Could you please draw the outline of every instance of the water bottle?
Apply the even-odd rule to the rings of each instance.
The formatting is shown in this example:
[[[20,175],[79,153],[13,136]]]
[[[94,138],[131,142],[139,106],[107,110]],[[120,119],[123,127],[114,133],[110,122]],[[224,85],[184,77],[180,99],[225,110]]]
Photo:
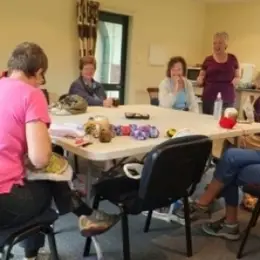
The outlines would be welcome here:
[[[213,113],[214,119],[219,120],[220,120],[221,116],[222,116],[223,102],[222,97],[220,91],[217,95],[217,97],[214,103],[214,111]]]

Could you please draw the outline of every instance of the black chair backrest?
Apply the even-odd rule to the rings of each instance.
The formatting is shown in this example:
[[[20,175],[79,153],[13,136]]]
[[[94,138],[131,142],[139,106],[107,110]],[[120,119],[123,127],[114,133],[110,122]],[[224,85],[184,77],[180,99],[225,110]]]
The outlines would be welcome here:
[[[151,87],[147,88],[147,91],[149,95],[150,99],[150,104],[155,106],[159,106],[159,97],[158,99],[159,88],[155,87]]]
[[[204,170],[212,148],[212,142],[208,137],[199,135],[195,135],[191,136],[187,136],[169,140],[154,148],[147,156],[145,160],[142,175],[140,182],[139,195],[139,199],[142,205],[142,210],[147,210],[162,207],[187,195],[189,190],[196,187],[195,186],[199,183],[204,172]]]
[[[159,99],[157,98],[150,98],[150,104],[155,106],[159,106]]]

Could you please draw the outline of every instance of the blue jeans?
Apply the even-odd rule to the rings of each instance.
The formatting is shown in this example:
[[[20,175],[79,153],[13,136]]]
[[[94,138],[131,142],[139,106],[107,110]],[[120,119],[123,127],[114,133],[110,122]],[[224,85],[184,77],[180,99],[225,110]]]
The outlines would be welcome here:
[[[239,186],[243,186],[249,184],[253,184],[260,185],[260,151],[251,150],[235,148],[231,148],[225,152],[216,166],[216,170],[213,177],[224,184],[224,188],[221,194],[222,197],[224,197],[226,204],[230,206],[238,206],[239,201],[238,188]]]

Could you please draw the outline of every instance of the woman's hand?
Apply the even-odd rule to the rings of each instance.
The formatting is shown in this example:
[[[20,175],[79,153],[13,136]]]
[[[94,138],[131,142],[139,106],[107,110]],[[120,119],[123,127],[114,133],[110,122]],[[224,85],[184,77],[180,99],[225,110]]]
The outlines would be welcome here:
[[[204,76],[200,76],[202,75],[198,76],[197,81],[198,85],[201,86],[204,84]]]
[[[109,97],[110,98],[105,99],[103,102],[103,106],[106,107],[112,107],[113,103],[113,99]]]
[[[174,83],[174,87],[173,92],[176,93],[180,91],[184,86],[184,81],[183,77],[179,76],[176,76],[172,78],[172,79]]]
[[[235,77],[232,81],[233,86],[235,87],[239,84],[240,80],[240,78],[239,77]]]

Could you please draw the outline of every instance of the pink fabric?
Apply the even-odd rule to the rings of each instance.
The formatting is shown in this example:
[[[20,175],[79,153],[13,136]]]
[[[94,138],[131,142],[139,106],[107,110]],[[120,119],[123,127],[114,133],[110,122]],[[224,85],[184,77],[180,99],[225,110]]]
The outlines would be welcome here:
[[[27,147],[25,127],[28,122],[39,120],[49,125],[50,121],[48,110],[48,106],[44,95],[41,90],[33,87],[19,80],[7,78],[2,78],[0,81],[0,154],[0,194],[9,193],[14,184],[23,184],[24,175],[25,171],[24,166],[24,156],[27,152]]]

